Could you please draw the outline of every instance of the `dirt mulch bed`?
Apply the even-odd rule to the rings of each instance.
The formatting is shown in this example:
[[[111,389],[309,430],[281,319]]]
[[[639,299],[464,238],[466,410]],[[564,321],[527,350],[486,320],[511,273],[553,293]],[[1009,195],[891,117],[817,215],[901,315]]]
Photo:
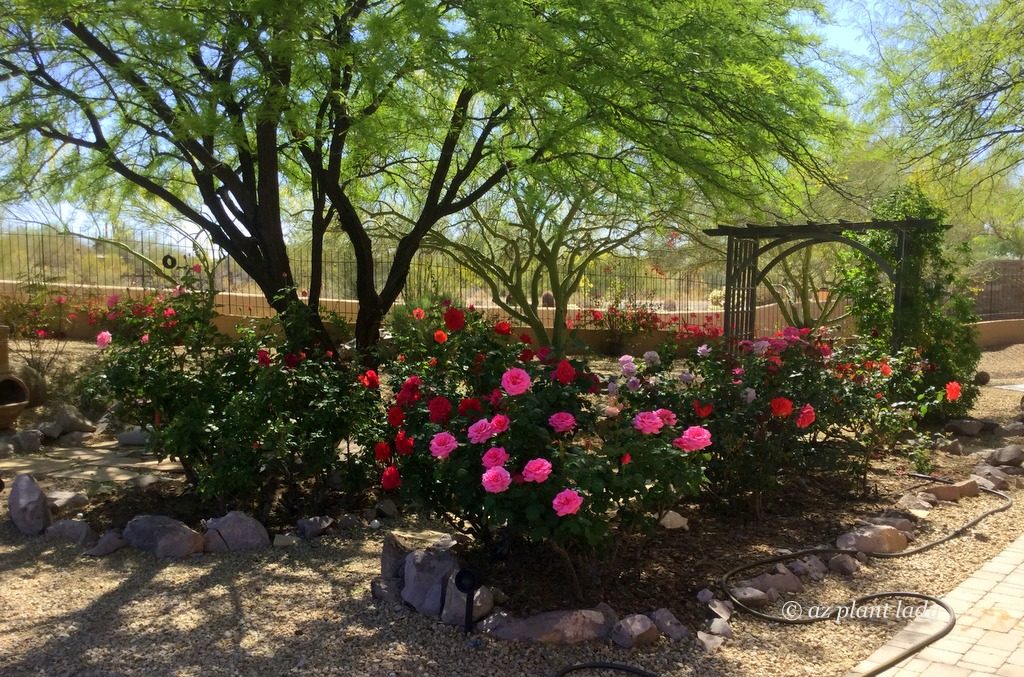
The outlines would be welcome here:
[[[905,621],[822,623],[810,626],[774,625],[739,616],[731,621],[737,638],[710,657],[685,644],[673,645],[663,639],[651,648],[629,653],[607,645],[556,647],[510,644],[486,639],[470,646],[458,631],[407,611],[375,603],[368,595],[369,580],[378,573],[381,532],[361,529],[335,534],[294,548],[162,562],[126,549],[100,561],[84,559],[73,546],[18,536],[7,519],[5,506],[0,514],[0,674],[284,674],[407,675],[551,674],[569,663],[600,660],[624,661],[666,675],[753,675],[842,674],[885,642]],[[704,617],[694,593],[740,562],[770,555],[778,548],[795,549],[823,544],[864,516],[888,507],[915,483],[904,474],[912,467],[909,460],[894,457],[877,461],[869,479],[878,493],[864,499],[835,484],[812,478],[789,490],[761,522],[750,521],[737,512],[682,509],[691,520],[689,531],[658,532],[639,553],[606,572],[601,590],[588,588],[589,602],[608,601],[621,615],[667,606],[694,628]],[[946,593],[1022,533],[1024,506],[1019,504],[984,521],[970,534],[928,552],[902,559],[871,563],[852,579],[830,578],[798,596],[801,604],[836,603],[873,591],[906,589],[935,594]],[[485,574],[514,599],[514,607],[526,611],[576,606],[564,566],[545,551],[518,551],[489,567]],[[918,532],[919,542],[943,535],[999,501],[986,496],[936,508]],[[974,413],[1005,422],[1013,418],[1019,396],[986,386]],[[937,474],[964,477],[975,459],[936,454]],[[1021,346],[984,357],[983,369],[1003,359],[1009,374],[1024,354]],[[1006,443],[991,437],[971,443],[976,450]],[[433,524],[401,520],[404,529],[438,528]],[[112,507],[103,516],[116,522],[125,518]],[[168,503],[170,495],[145,500]]]

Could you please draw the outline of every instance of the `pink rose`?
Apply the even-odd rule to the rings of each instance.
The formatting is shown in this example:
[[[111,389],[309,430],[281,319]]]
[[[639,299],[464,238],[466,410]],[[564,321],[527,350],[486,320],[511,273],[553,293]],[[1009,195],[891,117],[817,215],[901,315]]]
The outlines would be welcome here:
[[[482,476],[482,484],[486,491],[490,493],[500,493],[506,491],[511,483],[511,475],[506,469],[500,466],[495,466],[486,470]]]
[[[437,458],[446,458],[458,447],[458,443],[455,437],[450,432],[441,432],[434,435],[430,443],[430,450],[432,455]]]
[[[494,434],[500,434],[509,429],[510,421],[508,417],[502,414],[497,414],[491,419],[490,424],[494,431]]]
[[[482,465],[487,469],[499,466],[503,466],[509,459],[509,455],[503,447],[492,447],[482,455]]]
[[[572,414],[565,412],[558,412],[549,417],[548,421],[555,433],[563,433],[571,431],[575,427],[576,421]]]
[[[201,264],[197,263],[192,266],[192,271],[194,274],[198,274],[202,273],[203,268],[202,268]]]
[[[812,405],[808,403],[803,406],[799,411],[796,422],[796,426],[801,429],[806,428],[813,424],[816,418],[816,413]]]
[[[99,348],[103,349],[110,345],[112,338],[112,334],[108,331],[103,331],[96,335],[96,344]]]
[[[143,344],[148,344],[150,338],[148,333],[144,334],[140,337],[140,343]]]
[[[652,435],[659,433],[665,424],[661,416],[654,411],[639,412],[633,419],[633,427],[644,434]]]
[[[474,444],[482,443],[493,437],[496,433],[490,422],[485,419],[481,419],[469,426],[467,432],[470,442]]]
[[[706,428],[698,426],[690,426],[683,432],[681,436],[673,440],[672,444],[681,450],[689,452],[696,451],[712,445],[711,434]]]
[[[542,483],[549,477],[552,471],[552,466],[550,462],[545,459],[539,458],[528,461],[522,472],[523,478],[526,482]]]
[[[106,304],[108,309],[112,309],[116,306],[119,301],[119,297],[117,294],[113,294],[107,297]]]
[[[577,513],[584,500],[577,491],[570,489],[564,489],[553,498],[552,505],[556,513],[560,517]]]
[[[511,396],[521,395],[530,389],[531,385],[531,380],[529,375],[525,370],[518,368],[510,368],[502,375],[501,382],[502,387],[507,394]]]
[[[677,417],[672,411],[664,408],[660,408],[654,412],[663,422],[667,426],[674,426],[677,422]]]

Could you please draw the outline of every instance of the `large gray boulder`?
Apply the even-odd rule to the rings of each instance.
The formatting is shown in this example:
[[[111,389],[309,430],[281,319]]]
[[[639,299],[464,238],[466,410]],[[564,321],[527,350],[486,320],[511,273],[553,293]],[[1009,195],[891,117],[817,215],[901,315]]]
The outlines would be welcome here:
[[[425,550],[415,550],[405,558],[404,571],[404,586],[402,590],[402,599],[424,615],[438,617],[441,613],[446,593],[447,583],[450,577],[459,567],[456,556],[449,550],[429,548]]]
[[[316,516],[312,517],[299,519],[296,524],[296,531],[301,538],[305,539],[309,539],[317,537],[321,535],[334,524],[334,519],[328,516]]]
[[[34,454],[40,451],[43,438],[42,432],[35,429],[28,429],[18,432],[14,439],[15,445],[20,453],[25,454]]]
[[[659,631],[673,641],[676,642],[692,637],[690,629],[681,623],[669,609],[665,608],[661,608],[646,615],[653,621]],[[759,594],[763,594],[758,591],[754,591]]]
[[[62,434],[73,432],[91,433],[96,430],[95,425],[91,422],[75,407],[69,404],[64,404],[57,407],[55,422],[60,428]]]
[[[203,537],[204,541],[204,549],[208,552],[220,552],[262,549],[270,546],[270,539],[266,528],[257,520],[241,511],[231,511],[222,517],[208,520],[206,525],[207,530]]]
[[[10,516],[17,529],[23,534],[32,536],[41,534],[50,524],[52,520],[49,504],[46,496],[30,474],[23,473],[16,476],[8,500],[8,507]]]
[[[183,523],[167,516],[141,515],[132,519],[125,528],[123,537],[126,542],[137,549],[152,553],[159,558],[181,558],[204,550],[204,537],[188,527]]]
[[[1024,461],[1024,447],[1013,445],[1008,445],[998,449],[991,450],[986,457],[987,464],[993,466],[1021,466]]]
[[[620,647],[627,648],[642,647],[656,642],[660,636],[658,628],[652,619],[647,616],[639,614],[632,614],[618,621],[613,627],[611,633],[611,640]]]
[[[981,421],[970,419],[955,419],[950,421],[945,425],[944,430],[953,434],[962,436],[973,437],[977,436],[984,430],[985,424]]]

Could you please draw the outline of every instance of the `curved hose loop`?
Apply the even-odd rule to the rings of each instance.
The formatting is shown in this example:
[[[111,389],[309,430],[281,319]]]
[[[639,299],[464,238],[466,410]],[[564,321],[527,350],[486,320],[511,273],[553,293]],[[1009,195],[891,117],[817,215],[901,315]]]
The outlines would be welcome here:
[[[557,673],[555,677],[562,677],[572,672],[584,670],[605,670],[621,672],[636,675],[640,677],[659,677],[658,675],[636,667],[624,664],[609,662],[591,662],[567,666]]]
[[[746,606],[732,594],[729,581],[740,573],[767,565],[796,559],[807,555],[828,554],[847,554],[856,557],[858,550],[833,548],[812,548],[739,565],[725,573],[720,580],[721,587],[735,608],[762,620],[791,625],[804,625],[832,619],[844,608],[883,598],[900,597],[924,600],[942,608],[948,615],[948,620],[941,630],[903,651],[888,661],[867,673],[863,677],[875,677],[945,636],[955,627],[956,617],[951,608],[943,601],[937,597],[921,593],[905,591],[885,591],[855,598],[846,605],[836,605],[820,616],[792,619],[764,613]],[[1007,510],[1013,505],[1013,499],[1005,493],[981,487],[980,490],[1001,498],[1006,502],[1002,505],[985,511],[945,536],[914,548],[894,553],[865,553],[870,557],[881,559],[891,559],[913,555],[930,549],[953,539],[993,514]],[[912,472],[912,477],[939,483],[954,484],[952,480]]]

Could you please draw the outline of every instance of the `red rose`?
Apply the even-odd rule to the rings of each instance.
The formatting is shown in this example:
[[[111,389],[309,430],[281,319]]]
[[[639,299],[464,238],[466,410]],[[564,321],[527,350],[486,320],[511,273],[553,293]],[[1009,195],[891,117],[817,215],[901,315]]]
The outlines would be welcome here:
[[[465,324],[465,316],[463,312],[454,306],[448,308],[444,314],[444,322],[449,331],[456,332],[464,328]]]
[[[496,410],[499,406],[502,400],[503,395],[501,390],[498,388],[494,388],[488,397],[488,401],[492,408]]]
[[[396,466],[392,465],[384,470],[381,477],[381,486],[386,491],[392,491],[399,488],[401,485],[401,479],[400,474]]]
[[[775,397],[770,402],[770,406],[773,416],[780,418],[787,418],[793,413],[793,402],[787,398],[783,397]]]
[[[510,335],[512,330],[510,323],[506,321],[500,321],[495,324],[494,329],[495,333],[502,335]]]
[[[364,386],[371,389],[375,389],[379,387],[380,383],[378,375],[374,370],[367,370],[364,374],[360,374],[358,377],[359,382]]]
[[[548,346],[541,346],[537,351],[537,356],[542,362],[546,362],[551,354],[553,350]]]
[[[801,408],[796,419],[796,426],[801,429],[806,428],[813,424],[816,418],[816,413],[812,405],[808,403]]]
[[[632,462],[631,454],[625,452],[620,458],[620,464],[624,466]]]
[[[442,330],[439,329],[434,332],[434,339],[436,343],[441,344],[445,343],[448,339],[448,335]]]
[[[446,398],[442,396],[437,396],[428,401],[429,419],[431,423],[442,424],[447,423],[451,416],[453,407],[450,401]]]
[[[693,400],[692,405],[695,412],[698,418],[705,418],[711,415],[713,411],[713,403],[701,404],[699,400]]]
[[[391,457],[391,448],[389,443],[385,441],[379,441],[374,448],[375,457],[377,461],[385,462]]]
[[[951,402],[958,400],[961,396],[961,385],[955,381],[950,381],[945,386],[946,399]]]
[[[402,408],[396,405],[389,408],[387,412],[387,419],[390,426],[397,428],[403,424],[405,418],[405,414]]]
[[[593,310],[592,313],[593,320],[597,322],[601,322],[604,317],[603,313],[599,310]]]
[[[413,317],[417,320],[422,320],[425,316],[425,311],[421,308],[415,308],[412,312]]]
[[[473,415],[477,416],[481,415],[482,409],[480,401],[475,398],[466,398],[461,401],[458,406],[458,415],[461,417],[469,418]]]
[[[563,359],[558,364],[556,368],[552,374],[552,378],[563,385],[568,385],[572,383],[576,376],[576,372],[575,370],[568,360]]]
[[[293,369],[299,365],[300,359],[298,355],[291,353],[287,353],[284,357],[284,361],[286,366]]]
[[[526,349],[522,350],[517,359],[522,362],[529,362],[535,357],[535,353],[529,348],[524,348]]]
[[[527,344],[532,344],[533,342],[532,338],[527,334],[523,333],[525,334],[520,335],[519,339],[522,343]]]
[[[395,441],[395,449],[399,455],[411,455],[413,452],[414,442],[414,438],[407,436],[405,430],[400,430],[396,436]]]

